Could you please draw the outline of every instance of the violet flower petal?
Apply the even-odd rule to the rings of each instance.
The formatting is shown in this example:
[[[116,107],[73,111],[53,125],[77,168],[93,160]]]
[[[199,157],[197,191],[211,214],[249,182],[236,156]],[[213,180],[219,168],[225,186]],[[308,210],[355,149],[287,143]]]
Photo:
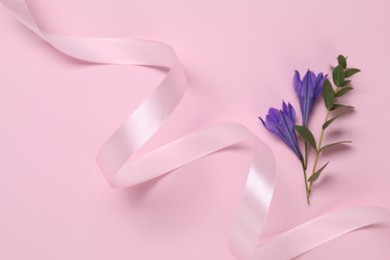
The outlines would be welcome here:
[[[302,117],[303,125],[307,127],[309,119],[311,113],[317,98],[321,95],[324,82],[326,78],[321,72],[317,76],[311,71],[309,69],[302,79],[301,78],[299,72],[296,70],[293,79],[293,86],[296,94],[299,100]]]
[[[277,136],[292,149],[299,159],[303,162],[303,157],[299,147],[297,138],[295,130],[296,114],[294,107],[290,103],[287,105],[284,101],[282,105],[282,110],[278,110],[274,108],[270,108],[266,117],[264,121],[260,116],[259,118],[263,124],[266,129],[272,133]]]

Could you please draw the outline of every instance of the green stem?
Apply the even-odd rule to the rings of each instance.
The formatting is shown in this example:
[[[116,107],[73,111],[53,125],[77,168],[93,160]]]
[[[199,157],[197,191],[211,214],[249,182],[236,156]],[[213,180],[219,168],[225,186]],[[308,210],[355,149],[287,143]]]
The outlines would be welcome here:
[[[319,158],[321,151],[322,142],[324,137],[325,129],[322,128],[318,145],[316,152],[316,155],[313,167],[312,175],[313,174],[317,171],[316,170]],[[312,188],[312,186],[313,182],[310,182],[308,192],[309,196],[310,195]],[[325,122],[329,119],[330,113],[332,111],[328,110],[326,117],[324,122]]]
[[[322,144],[324,136],[325,130],[326,129],[322,128],[321,131],[319,140],[316,152],[316,155],[313,167],[312,175],[313,174],[317,171],[316,170],[317,166],[321,151]],[[309,182],[308,195],[309,196],[310,196],[312,188],[313,182]],[[332,110],[328,110],[326,116],[324,123],[328,121],[331,111]],[[339,88],[338,86],[336,89],[336,93],[339,89]]]
[[[302,160],[302,166],[304,175],[304,179],[306,191],[307,202],[309,206],[310,205],[310,201],[309,196],[310,196],[308,184],[307,180],[307,176],[306,171],[305,164]]]
[[[304,163],[304,167],[305,171],[307,169],[308,159],[308,144],[305,140],[305,156]]]
[[[308,161],[308,144],[309,143],[305,142],[305,157],[303,167],[305,183],[306,191],[307,202],[309,206],[310,204],[310,198],[309,200],[310,194],[309,189],[307,181],[307,175],[306,173]]]

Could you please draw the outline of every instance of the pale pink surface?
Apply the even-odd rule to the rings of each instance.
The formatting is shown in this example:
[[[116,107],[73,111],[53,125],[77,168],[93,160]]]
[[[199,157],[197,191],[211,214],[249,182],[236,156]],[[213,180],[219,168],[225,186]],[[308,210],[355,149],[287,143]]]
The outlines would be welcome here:
[[[387,81],[390,39],[388,35],[390,3],[386,1],[266,1],[156,1],[62,0],[50,1],[28,1],[34,13],[47,32],[87,36],[126,36],[164,41],[175,48],[188,74],[190,84],[187,94],[174,114],[146,149],[152,148],[189,132],[218,122],[231,121],[241,122],[260,136],[275,152],[278,168],[275,194],[263,236],[269,237],[328,211],[354,205],[370,204],[390,208],[390,177],[387,173],[387,148],[390,144],[386,110],[388,90]],[[14,19],[1,6],[0,13],[1,49],[0,58],[0,259],[189,259],[233,259],[227,248],[228,232],[244,181],[251,154],[243,147],[224,151],[186,166],[170,175],[128,190],[111,190],[95,165],[95,155],[101,144],[135,107],[148,95],[163,76],[160,72],[140,67],[84,65],[59,54]],[[354,140],[352,148],[339,150],[328,156],[332,161],[323,177],[314,190],[311,208],[305,204],[303,181],[298,162],[290,151],[261,127],[257,115],[264,115],[269,106],[280,106],[282,98],[298,106],[291,84],[293,69],[326,71],[339,52],[350,56],[349,62],[363,70],[354,83],[356,90],[346,100],[357,107],[357,112],[332,127],[332,138]],[[300,259],[389,259],[390,226],[378,226],[339,238],[304,255]],[[319,125],[324,115],[321,103],[316,110],[313,126]]]

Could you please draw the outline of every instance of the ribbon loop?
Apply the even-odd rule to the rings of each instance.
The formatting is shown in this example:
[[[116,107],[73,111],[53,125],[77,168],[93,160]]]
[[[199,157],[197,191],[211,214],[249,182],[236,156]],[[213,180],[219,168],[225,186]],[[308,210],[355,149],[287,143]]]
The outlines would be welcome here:
[[[290,259],[300,255],[317,246],[353,230],[376,223],[390,220],[389,210],[371,207],[362,207],[344,210],[326,215],[305,223],[278,236],[264,245],[256,246],[261,233],[274,191],[275,173],[275,160],[270,149],[244,126],[236,123],[227,123],[218,125],[187,135],[139,157],[133,157],[137,152],[159,129],[163,123],[177,106],[184,95],[187,82],[185,74],[173,49],[166,44],[154,41],[119,38],[104,38],[76,37],[52,35],[42,32],[30,12],[26,0],[0,0],[20,21],[59,51],[76,59],[94,63],[150,66],[161,67],[167,70],[166,76],[153,92],[125,121],[104,144],[97,156],[97,164],[112,187],[129,187],[168,173],[188,163],[238,143],[251,143],[253,148],[253,157],[243,193],[230,234],[229,243],[230,250],[240,260]]]

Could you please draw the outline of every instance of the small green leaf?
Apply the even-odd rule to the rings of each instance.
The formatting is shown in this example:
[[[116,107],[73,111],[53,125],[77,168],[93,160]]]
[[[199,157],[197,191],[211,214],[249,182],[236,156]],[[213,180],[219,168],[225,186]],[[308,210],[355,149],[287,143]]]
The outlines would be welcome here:
[[[344,80],[344,83],[339,87],[344,87],[351,83],[351,80]]]
[[[343,67],[340,65],[337,65],[333,71],[332,75],[334,84],[339,87],[343,85],[345,79],[345,75]]]
[[[299,135],[309,144],[315,149],[317,149],[316,142],[314,137],[310,130],[306,127],[304,126],[296,125],[295,128]]]
[[[345,71],[345,76],[346,78],[350,77],[359,72],[360,72],[360,70],[356,68],[351,68],[346,70]]]
[[[349,111],[344,111],[338,114],[338,115],[327,121],[323,124],[322,128],[325,129],[334,121],[338,118],[342,116],[348,112]]]
[[[312,182],[316,181],[322,172],[328,164],[331,161],[329,161],[324,165],[322,167],[309,177],[308,181],[311,182]]]
[[[336,92],[335,97],[340,97],[342,96],[353,89],[352,87],[345,87]]]
[[[337,59],[338,60],[338,64],[344,69],[347,67],[347,63],[346,59],[343,55],[339,55]]]
[[[334,105],[335,93],[331,84],[329,80],[327,79],[326,79],[323,86],[323,90],[322,92],[326,108],[331,111]]]
[[[355,107],[347,105],[338,104],[334,104],[334,106],[332,110],[333,111],[339,109],[347,109],[354,110],[355,108]]]
[[[320,148],[320,151],[323,151],[329,148],[337,145],[342,144],[352,143],[352,141],[340,141],[338,142],[326,145]]]
[[[338,118],[336,117],[334,118],[333,118],[325,122],[322,127],[324,130],[336,119]]]

